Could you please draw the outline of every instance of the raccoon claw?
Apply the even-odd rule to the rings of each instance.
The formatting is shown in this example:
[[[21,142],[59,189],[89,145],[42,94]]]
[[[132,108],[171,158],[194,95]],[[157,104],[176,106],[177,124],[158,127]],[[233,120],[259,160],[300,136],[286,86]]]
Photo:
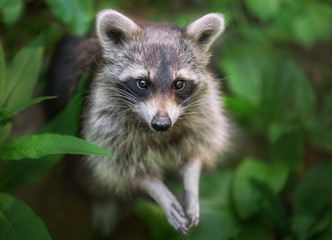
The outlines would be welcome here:
[[[188,220],[181,205],[176,201],[171,204],[169,211],[167,211],[166,215],[168,220],[171,225],[176,231],[182,235],[186,235],[188,231]]]
[[[188,228],[190,228],[194,226],[197,226],[199,222],[200,214],[200,210],[199,203],[198,199],[189,198],[185,198],[185,204],[186,214],[188,218],[189,224]]]

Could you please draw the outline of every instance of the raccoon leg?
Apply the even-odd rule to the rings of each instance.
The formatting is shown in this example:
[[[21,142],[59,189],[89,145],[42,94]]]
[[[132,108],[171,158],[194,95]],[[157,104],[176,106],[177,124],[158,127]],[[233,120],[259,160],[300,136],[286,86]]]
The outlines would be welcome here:
[[[163,182],[157,179],[152,180],[150,179],[146,179],[141,182],[141,187],[159,204],[164,211],[169,222],[172,227],[178,232],[183,235],[186,235],[188,230],[188,221],[184,212],[183,208],[176,198],[164,184]]]
[[[185,210],[190,224],[190,228],[192,226],[197,226],[199,222],[200,211],[199,202],[199,181],[201,169],[201,161],[199,160],[194,160],[196,161],[190,163],[185,167],[184,174],[184,202]]]

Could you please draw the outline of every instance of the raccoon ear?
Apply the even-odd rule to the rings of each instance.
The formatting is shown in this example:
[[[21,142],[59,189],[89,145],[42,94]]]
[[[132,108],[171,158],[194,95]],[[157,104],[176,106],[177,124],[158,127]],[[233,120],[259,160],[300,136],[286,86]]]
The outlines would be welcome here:
[[[224,18],[221,14],[215,13],[210,13],[198,19],[187,26],[185,30],[186,35],[193,39],[205,52],[209,50],[209,48],[211,45],[219,35],[223,32],[225,23],[224,22]]]
[[[96,27],[97,35],[102,46],[104,48],[109,50],[116,45],[120,45],[127,41],[131,39],[140,31],[140,27],[135,23],[127,17],[118,12],[114,10],[108,9],[109,10],[104,10],[99,13],[97,17],[96,23]]]

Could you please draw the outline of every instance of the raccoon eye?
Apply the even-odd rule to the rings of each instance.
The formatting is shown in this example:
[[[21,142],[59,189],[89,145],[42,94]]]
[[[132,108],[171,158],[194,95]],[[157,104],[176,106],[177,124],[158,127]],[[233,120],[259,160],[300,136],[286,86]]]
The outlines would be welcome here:
[[[185,86],[185,81],[183,80],[177,80],[174,82],[174,86],[176,90],[182,90]]]
[[[138,79],[137,81],[137,85],[139,89],[146,89],[148,86],[148,82],[144,79]]]

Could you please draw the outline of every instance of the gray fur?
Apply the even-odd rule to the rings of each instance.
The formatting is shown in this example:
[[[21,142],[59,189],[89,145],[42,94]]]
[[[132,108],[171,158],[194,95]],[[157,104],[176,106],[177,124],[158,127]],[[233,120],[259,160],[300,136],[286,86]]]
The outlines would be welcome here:
[[[86,186],[91,192],[98,191],[108,195],[121,195],[136,191],[145,191],[162,207],[171,225],[181,234],[185,234],[190,226],[199,224],[198,184],[201,168],[214,166],[217,155],[223,152],[228,147],[229,128],[226,117],[223,113],[218,88],[218,84],[207,69],[209,58],[208,49],[222,31],[224,26],[223,17],[218,14],[209,14],[183,28],[168,24],[158,24],[138,25],[128,18],[113,10],[105,10],[98,15],[96,28],[99,41],[103,49],[103,56],[105,63],[92,82],[88,106],[84,113],[82,134],[84,138],[117,156],[116,160],[104,157],[90,156],[85,157],[84,161],[91,171],[91,178]],[[148,101],[138,101],[134,93],[121,91],[117,86],[125,82],[129,78],[136,78],[149,77],[155,89]],[[164,174],[169,171],[184,173],[185,205],[181,205],[175,197],[162,182]],[[192,80],[198,85],[194,93],[180,105],[175,101],[173,91],[169,89],[173,81],[179,77]],[[153,131],[150,124],[151,118],[161,111],[166,112],[172,120],[172,127],[164,133]]]

